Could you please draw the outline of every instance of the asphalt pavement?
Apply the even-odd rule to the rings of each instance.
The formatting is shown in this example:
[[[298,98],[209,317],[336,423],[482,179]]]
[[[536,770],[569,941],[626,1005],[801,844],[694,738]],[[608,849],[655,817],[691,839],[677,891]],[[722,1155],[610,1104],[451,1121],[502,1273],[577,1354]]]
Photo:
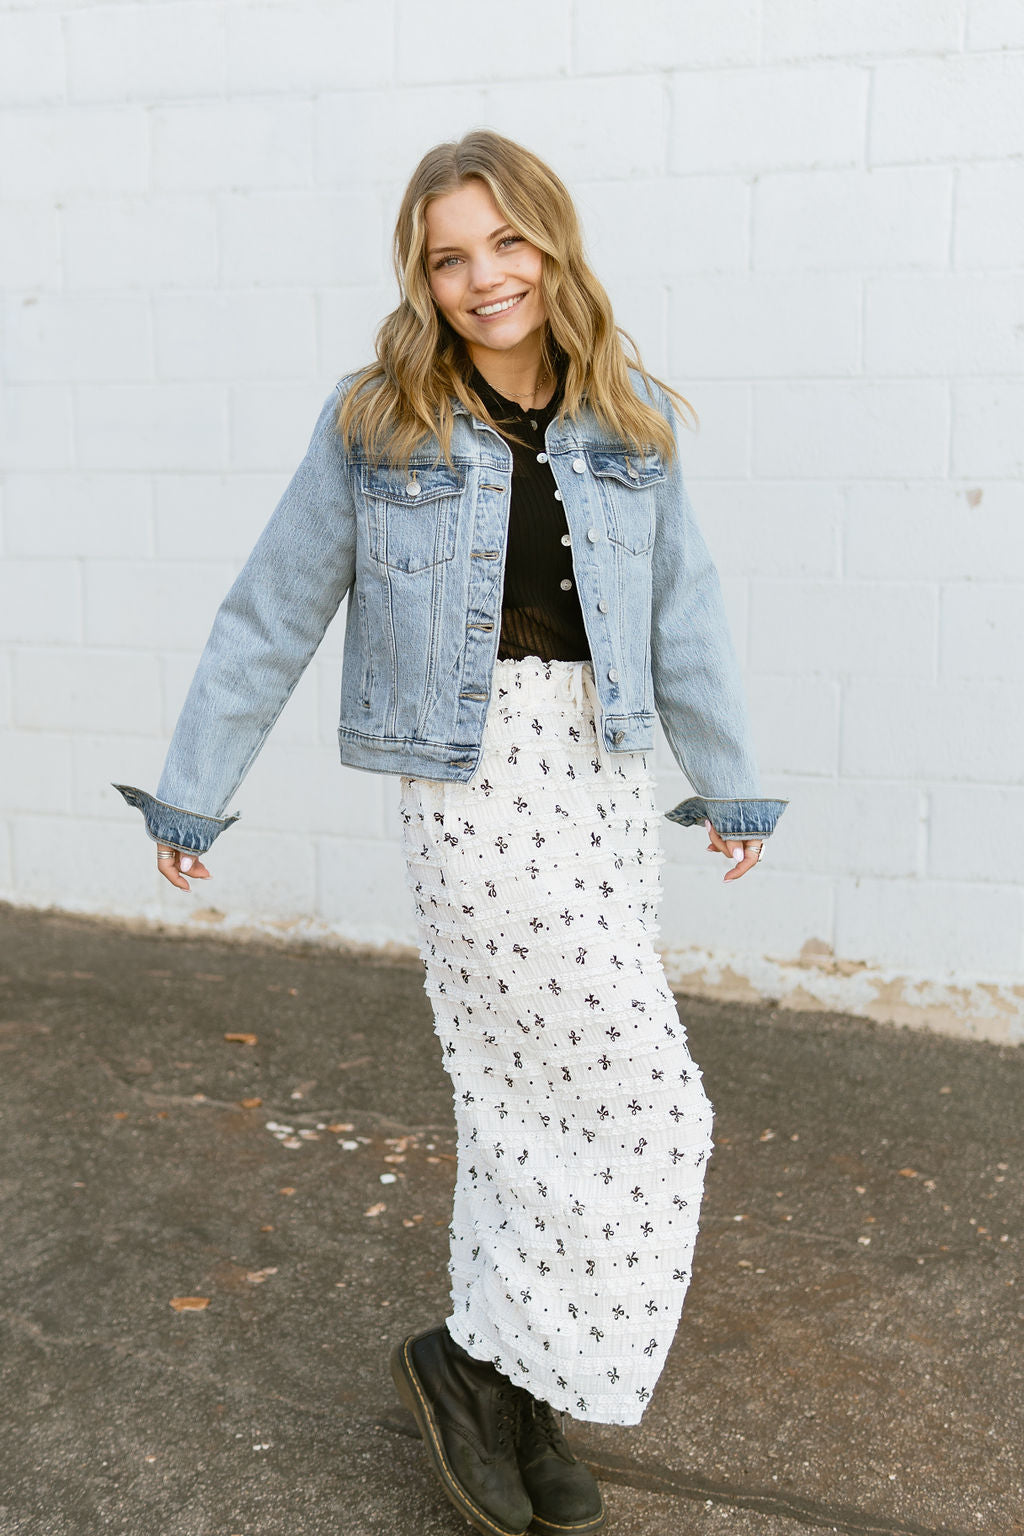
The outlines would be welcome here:
[[[451,1106],[419,963],[392,957],[199,938],[0,906],[0,1320],[0,1536],[457,1536],[468,1529],[432,1480],[412,1420],[395,1398],[386,1358],[395,1339],[446,1315],[448,1222],[455,1153]],[[717,1114],[693,1284],[668,1365],[642,1424],[632,1429],[568,1422],[569,1437],[603,1480],[614,1536],[795,1536],[819,1531],[861,1536],[1011,1536],[1024,1531],[1021,1230],[1024,1051],[825,1015],[679,997],[678,1007]]]

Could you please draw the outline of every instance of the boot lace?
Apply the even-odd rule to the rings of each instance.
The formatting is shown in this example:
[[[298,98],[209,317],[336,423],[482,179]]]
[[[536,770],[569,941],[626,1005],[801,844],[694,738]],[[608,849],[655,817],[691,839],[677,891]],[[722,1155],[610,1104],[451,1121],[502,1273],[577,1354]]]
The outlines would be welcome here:
[[[513,1450],[517,1442],[523,1406],[519,1392],[510,1382],[499,1387],[495,1394],[497,1433],[499,1447],[504,1451]]]
[[[557,1451],[568,1452],[563,1431],[564,1417],[561,1413],[556,1414],[555,1410],[545,1401],[531,1398],[531,1413],[534,1425],[551,1448]]]

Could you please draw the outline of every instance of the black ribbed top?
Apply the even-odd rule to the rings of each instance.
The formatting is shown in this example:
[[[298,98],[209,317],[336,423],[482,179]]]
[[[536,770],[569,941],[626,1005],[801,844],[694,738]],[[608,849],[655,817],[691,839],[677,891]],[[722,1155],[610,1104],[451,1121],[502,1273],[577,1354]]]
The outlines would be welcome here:
[[[507,424],[530,444],[527,448],[505,438],[514,456],[498,657],[520,659],[531,654],[543,660],[587,660],[590,653],[574,575],[567,521],[544,449],[544,431],[557,412],[564,380],[560,374],[550,403],[528,411],[499,394],[474,367],[470,381],[488,407],[498,428]]]

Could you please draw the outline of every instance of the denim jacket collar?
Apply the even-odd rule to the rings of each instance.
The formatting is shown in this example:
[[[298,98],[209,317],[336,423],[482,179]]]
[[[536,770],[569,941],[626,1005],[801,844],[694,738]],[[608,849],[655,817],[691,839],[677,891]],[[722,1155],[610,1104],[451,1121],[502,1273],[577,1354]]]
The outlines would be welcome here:
[[[588,411],[583,419],[568,417],[560,425],[556,415],[547,429],[552,438],[544,437],[547,442],[569,450],[582,449],[598,445],[607,446],[618,439],[610,436]],[[475,415],[456,395],[450,395],[449,399],[454,415],[467,417],[475,430],[494,433],[495,429],[491,425]]]

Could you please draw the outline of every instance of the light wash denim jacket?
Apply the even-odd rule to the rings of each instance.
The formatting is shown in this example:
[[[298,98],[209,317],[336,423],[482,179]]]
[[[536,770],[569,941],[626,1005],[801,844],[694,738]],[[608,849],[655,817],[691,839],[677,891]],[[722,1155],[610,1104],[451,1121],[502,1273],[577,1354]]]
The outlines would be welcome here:
[[[304,457],[218,612],[176,726],[155,796],[133,786],[114,786],[143,813],[149,836],[171,847],[202,854],[237,816],[224,814],[342,601],[348,596],[341,685],[340,754],[343,763],[373,771],[466,782],[478,765],[499,633],[512,463],[508,444],[456,400],[451,467],[425,446],[405,472],[346,450],[334,422],[353,374],[336,384],[323,406]],[[769,836],[788,801],[761,797],[738,666],[727,625],[717,573],[695,519],[676,458],[669,466],[655,452],[641,457],[605,430],[586,408],[577,420],[549,424],[544,442],[568,523],[573,563],[600,705],[597,727],[603,751],[613,754],[652,749],[656,714],[678,764],[697,794],[665,814],[682,826],[710,821],[726,839]],[[655,403],[676,430],[668,397],[655,385]]]

